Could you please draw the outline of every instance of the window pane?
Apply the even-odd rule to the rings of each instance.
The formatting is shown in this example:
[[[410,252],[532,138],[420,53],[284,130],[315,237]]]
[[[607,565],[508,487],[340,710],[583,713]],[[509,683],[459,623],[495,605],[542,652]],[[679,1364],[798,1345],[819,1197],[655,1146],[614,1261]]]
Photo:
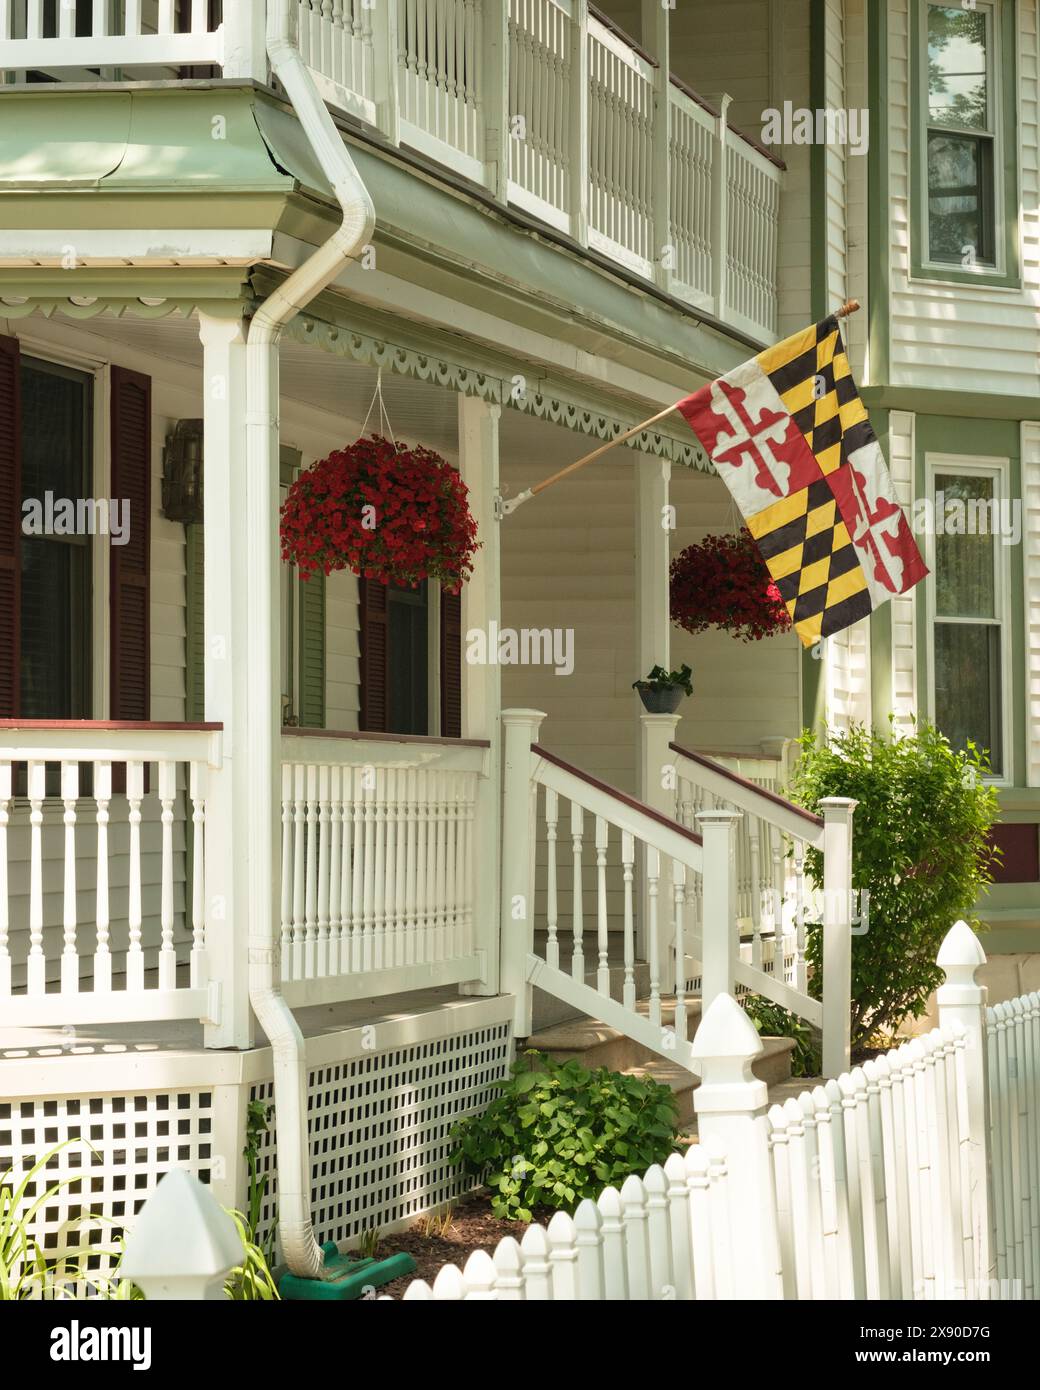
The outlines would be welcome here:
[[[935,700],[936,724],[956,748],[964,748],[969,739],[982,748],[990,750],[993,772],[1002,776],[1002,723],[1001,718],[1000,629],[994,626],[936,623],[935,628]]]
[[[89,673],[90,627],[89,533],[22,535],[21,657],[20,661],[21,713],[26,718],[82,718],[90,716]],[[22,362],[23,447],[22,500],[40,505],[44,527],[50,510],[56,529],[64,528],[65,502],[75,518],[75,504],[89,495],[91,435],[90,377],[63,368]],[[89,516],[70,521],[70,525],[89,524]]]
[[[962,263],[970,253],[977,262],[993,264],[992,198],[990,192],[992,177],[992,152],[990,138],[928,131],[929,256],[933,260]]]
[[[937,474],[935,478],[936,534],[936,614],[942,616],[994,618],[996,614],[994,516],[991,508],[997,494],[993,477]]]
[[[978,129],[988,129],[987,38],[986,12],[982,10],[930,5],[928,17],[928,52],[929,120],[932,124],[960,125]]]

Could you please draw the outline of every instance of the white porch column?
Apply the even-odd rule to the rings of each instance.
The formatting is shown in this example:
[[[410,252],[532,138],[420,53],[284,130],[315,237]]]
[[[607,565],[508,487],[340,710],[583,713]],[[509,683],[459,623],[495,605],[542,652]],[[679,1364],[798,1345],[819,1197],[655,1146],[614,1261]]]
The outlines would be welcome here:
[[[467,987],[466,993],[494,994],[499,991],[500,934],[499,919],[501,784],[501,677],[498,663],[469,664],[465,657],[467,632],[478,629],[489,635],[489,624],[501,621],[501,560],[500,529],[503,523],[495,517],[495,500],[499,492],[499,432],[501,406],[459,394],[458,407],[459,469],[469,492],[469,505],[477,525],[481,547],[476,554],[471,579],[462,587],[461,608],[462,664],[462,736],[489,740],[488,776],[479,783],[475,810],[474,883],[474,922],[476,947],[484,953],[485,963],[481,981]]]
[[[669,580],[671,517],[669,498],[671,462],[637,454],[634,463],[636,474],[636,671],[633,678],[643,678],[656,663],[671,670],[670,653]],[[676,801],[675,789],[670,790],[662,771],[669,761],[668,743],[674,739],[680,715],[649,715],[641,711],[637,748],[637,793],[644,802],[672,817]],[[658,959],[663,965],[662,988],[667,991],[674,987],[674,957],[668,946],[672,936],[670,913],[659,913]],[[645,960],[648,949],[644,931],[649,918],[648,887],[644,869],[641,886],[641,907],[636,946]],[[661,882],[670,882],[670,865],[662,861]],[[639,711],[638,696],[632,692]]]
[[[247,759],[243,747],[248,680],[243,656],[247,626],[245,411],[245,327],[240,317],[218,318],[199,311],[204,379],[204,533],[205,719],[223,723],[223,768],[211,776],[206,818],[206,932],[211,977],[220,982],[222,1001],[221,1022],[206,1028],[205,1041],[210,1048],[249,1047],[253,1042],[253,1022],[248,993],[247,956],[245,816]]]
[[[266,85],[268,78],[268,67],[266,45],[266,6],[263,0],[239,0],[227,7],[223,19],[224,41],[224,54],[223,77],[250,79]]]

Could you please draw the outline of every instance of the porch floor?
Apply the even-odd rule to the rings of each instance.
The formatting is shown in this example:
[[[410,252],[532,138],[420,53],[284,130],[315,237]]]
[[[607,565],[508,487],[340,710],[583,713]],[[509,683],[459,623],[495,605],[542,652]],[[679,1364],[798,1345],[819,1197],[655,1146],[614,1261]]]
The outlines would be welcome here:
[[[5,1060],[24,1062],[28,1058],[43,1060],[78,1056],[157,1053],[204,1053],[202,1024],[193,1020],[170,1021],[17,1028],[0,1026],[0,1067]],[[379,998],[358,1000],[296,1008],[293,1013],[305,1038],[318,1037],[365,1025],[376,1025],[472,1003],[473,996],[460,996],[456,986],[445,986]],[[257,1049],[268,1047],[268,1039],[258,1026],[255,1043]]]

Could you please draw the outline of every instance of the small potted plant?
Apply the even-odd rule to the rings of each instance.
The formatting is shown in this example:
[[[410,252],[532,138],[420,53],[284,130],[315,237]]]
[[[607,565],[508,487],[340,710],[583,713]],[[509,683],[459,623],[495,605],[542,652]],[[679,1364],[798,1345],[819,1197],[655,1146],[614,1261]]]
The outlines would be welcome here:
[[[660,665],[655,665],[646,677],[633,683],[633,688],[637,690],[647,713],[673,713],[678,707],[684,694],[692,695],[692,672],[689,665],[684,664],[680,669],[667,673]]]

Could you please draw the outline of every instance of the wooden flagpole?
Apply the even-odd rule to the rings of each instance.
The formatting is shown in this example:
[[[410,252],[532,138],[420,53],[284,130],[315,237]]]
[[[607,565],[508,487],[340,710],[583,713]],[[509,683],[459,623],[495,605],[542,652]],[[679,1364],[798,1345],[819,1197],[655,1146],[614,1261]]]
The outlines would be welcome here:
[[[501,500],[500,512],[503,517],[509,515],[525,502],[571,474],[591,463],[616,446],[647,429],[675,411],[678,406],[678,401],[626,431],[562,469],[508,500]],[[860,309],[860,301],[852,299],[845,302],[835,313],[835,317],[844,318]]]

